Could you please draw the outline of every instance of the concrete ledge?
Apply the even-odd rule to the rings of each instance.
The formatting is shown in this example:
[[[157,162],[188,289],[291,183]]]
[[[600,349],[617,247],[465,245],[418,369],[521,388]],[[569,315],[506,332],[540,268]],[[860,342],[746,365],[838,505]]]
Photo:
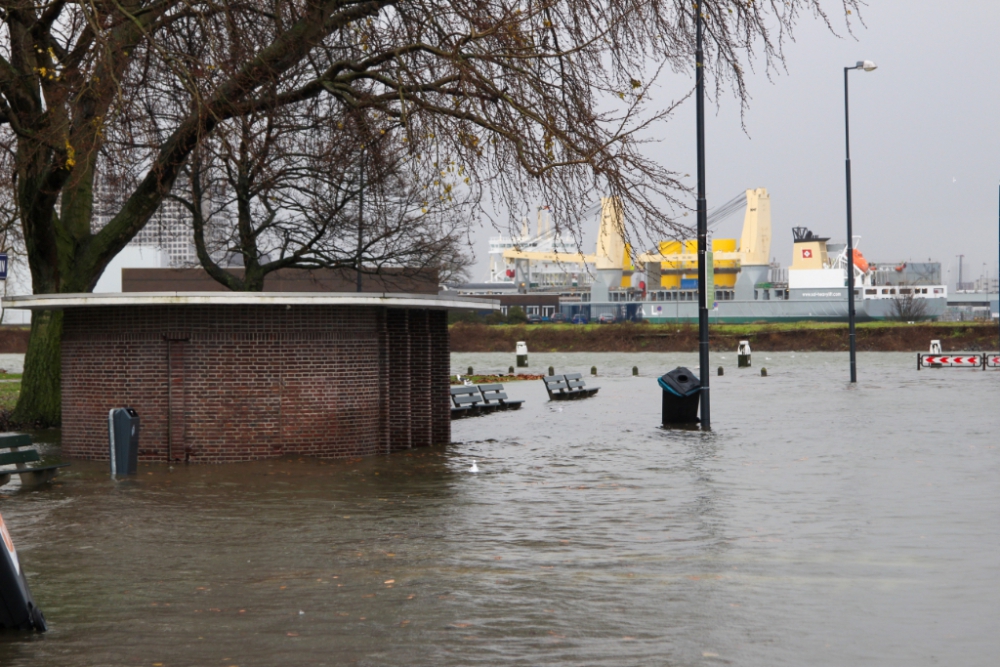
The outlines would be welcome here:
[[[414,308],[438,310],[499,310],[499,301],[494,299],[447,297],[432,295],[389,293],[376,294],[368,293],[279,293],[275,292],[257,293],[157,292],[143,293],[134,292],[115,294],[96,294],[88,293],[14,296],[4,297],[0,302],[3,308],[31,310],[61,310],[71,308],[102,306],[214,305],[220,306],[235,305],[338,306],[375,306],[393,308]]]

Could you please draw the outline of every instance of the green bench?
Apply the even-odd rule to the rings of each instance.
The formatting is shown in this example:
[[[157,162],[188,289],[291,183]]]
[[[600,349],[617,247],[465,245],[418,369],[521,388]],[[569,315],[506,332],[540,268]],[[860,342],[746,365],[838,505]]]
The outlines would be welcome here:
[[[71,465],[67,463],[27,466],[40,461],[40,455],[33,445],[31,436],[27,434],[13,433],[0,434],[0,486],[9,482],[12,474],[19,474],[23,487],[33,487],[46,483],[55,477],[59,469]],[[10,469],[11,464],[16,467]]]

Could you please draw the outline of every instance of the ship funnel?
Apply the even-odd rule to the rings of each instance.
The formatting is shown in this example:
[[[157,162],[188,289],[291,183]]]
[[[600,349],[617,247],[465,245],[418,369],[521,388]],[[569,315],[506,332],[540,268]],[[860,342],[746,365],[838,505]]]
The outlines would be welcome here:
[[[769,265],[771,235],[771,222],[770,199],[766,187],[746,190],[747,205],[739,248],[742,265]]]
[[[601,197],[601,219],[598,238],[595,267],[599,270],[604,269],[613,269],[622,270],[625,250],[625,234],[621,201],[616,197]]]

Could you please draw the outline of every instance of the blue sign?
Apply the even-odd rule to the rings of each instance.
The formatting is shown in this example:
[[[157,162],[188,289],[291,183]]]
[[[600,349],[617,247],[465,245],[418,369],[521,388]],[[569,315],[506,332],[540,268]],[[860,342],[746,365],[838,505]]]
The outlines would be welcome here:
[[[6,280],[8,273],[8,255],[5,253],[0,253],[0,280]]]

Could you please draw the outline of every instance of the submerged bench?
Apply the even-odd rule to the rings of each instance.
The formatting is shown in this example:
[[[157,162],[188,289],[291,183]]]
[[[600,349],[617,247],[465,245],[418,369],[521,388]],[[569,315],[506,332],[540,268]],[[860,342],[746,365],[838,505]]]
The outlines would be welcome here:
[[[509,400],[501,383],[490,384],[478,385],[482,396],[486,405],[497,405],[499,410],[504,410],[519,409],[524,401],[522,400]]]
[[[450,393],[452,401],[451,416],[452,419],[459,418],[496,409],[496,407],[487,407],[481,393],[477,387],[473,385],[460,385],[450,387]]]
[[[453,404],[451,414],[452,419],[475,415],[501,410],[519,409],[524,401],[510,401],[503,389],[503,384],[488,384],[484,385],[463,385],[451,387],[450,392]]]
[[[585,383],[580,373],[574,373],[570,374],[547,376],[543,378],[550,400],[569,400],[583,398],[592,396],[598,392],[599,387],[586,387]]]
[[[40,455],[33,445],[31,436],[27,434],[9,433],[0,435],[0,466],[15,465],[15,468],[0,467],[0,486],[9,482],[12,474],[19,474],[22,486],[33,487],[46,483],[55,477],[59,469],[71,465],[68,463],[28,466],[27,463],[35,463],[40,461]]]

